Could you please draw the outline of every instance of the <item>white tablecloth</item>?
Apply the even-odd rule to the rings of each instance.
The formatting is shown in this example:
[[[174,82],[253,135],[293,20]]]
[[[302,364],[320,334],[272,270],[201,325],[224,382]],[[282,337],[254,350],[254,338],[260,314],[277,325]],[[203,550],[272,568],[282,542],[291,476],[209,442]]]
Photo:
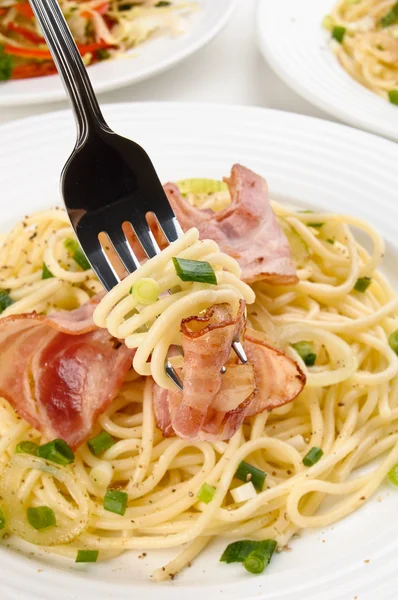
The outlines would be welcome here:
[[[292,91],[274,74],[265,62],[257,49],[255,33],[255,16],[256,0],[240,0],[238,7],[227,27],[205,48],[167,72],[141,83],[99,95],[100,103],[139,101],[178,101],[207,102],[263,106],[325,118],[331,118]],[[47,104],[21,107],[0,107],[0,124],[16,119],[68,107],[67,101]]]

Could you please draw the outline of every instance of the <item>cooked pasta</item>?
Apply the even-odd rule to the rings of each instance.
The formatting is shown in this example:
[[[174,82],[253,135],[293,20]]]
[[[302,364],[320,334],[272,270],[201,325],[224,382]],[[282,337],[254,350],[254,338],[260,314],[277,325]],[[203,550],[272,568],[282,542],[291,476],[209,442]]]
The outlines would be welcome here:
[[[133,2],[121,0],[60,0],[60,6],[86,66],[125,55],[127,51],[140,45],[156,34],[170,34],[175,36],[184,32],[187,27],[185,16],[196,9],[195,2],[146,0],[137,0]],[[56,68],[46,44],[41,30],[28,1],[0,0],[0,81],[44,76],[56,73]]]
[[[387,341],[398,326],[398,298],[378,269],[384,253],[383,241],[370,225],[355,218],[342,215],[293,211],[280,203],[272,205],[289,239],[298,268],[299,284],[291,288],[256,282],[251,289],[240,281],[236,262],[222,254],[214,242],[200,242],[194,229],[119,285],[97,308],[95,321],[138,350],[134,360],[135,371],[130,371],[116,399],[98,419],[97,432],[106,431],[116,442],[99,457],[94,455],[86,444],[78,449],[72,465],[58,466],[42,458],[14,452],[17,444],[23,441],[43,442],[40,434],[20,419],[5,399],[0,400],[0,506],[7,522],[3,531],[39,544],[46,550],[74,560],[79,549],[98,550],[103,561],[127,550],[173,549],[174,558],[152,574],[156,582],[172,577],[194,559],[214,538],[274,540],[283,548],[296,533],[311,527],[325,527],[358,509],[376,490],[398,458],[398,357]],[[252,302],[247,314],[250,326],[264,333],[297,362],[307,374],[307,385],[295,402],[248,419],[228,442],[195,442],[174,437],[164,438],[156,427],[152,406],[153,383],[149,373],[160,385],[171,386],[162,369],[170,344],[178,344],[179,320],[220,300],[235,306],[240,297]],[[67,309],[83,304],[100,288],[91,270],[82,271],[65,250],[65,240],[74,237],[63,211],[51,210],[23,219],[4,240],[0,251],[1,285],[15,302],[5,309],[2,316],[28,311]],[[211,292],[205,284],[179,282],[169,260],[175,255],[210,261],[217,274],[218,286]],[[243,460],[267,473],[265,489],[244,501],[235,502],[230,492],[242,484],[233,477]],[[52,508],[60,526],[31,537],[26,527],[22,508],[44,506]],[[129,291],[141,277],[151,277],[159,283],[160,299],[149,306],[140,306]],[[128,504],[124,515],[106,511],[103,504],[105,493],[110,484],[128,492]],[[367,234],[374,246],[370,256],[353,235],[351,225]],[[310,344],[317,362],[308,367],[296,346],[304,341]],[[216,490],[208,504],[197,497],[205,482]],[[319,513],[318,508],[330,497],[337,500]],[[44,263],[54,277],[42,279]],[[171,296],[161,294],[179,284],[180,289]],[[373,465],[363,474],[356,471],[363,465]],[[375,466],[371,462],[377,457],[383,457]],[[136,332],[145,324],[149,331]],[[318,459],[310,461],[315,449]]]
[[[389,100],[394,104],[398,104],[398,6],[395,0],[340,0],[324,20],[324,26],[332,32],[331,47],[343,68],[357,81],[385,99]]]

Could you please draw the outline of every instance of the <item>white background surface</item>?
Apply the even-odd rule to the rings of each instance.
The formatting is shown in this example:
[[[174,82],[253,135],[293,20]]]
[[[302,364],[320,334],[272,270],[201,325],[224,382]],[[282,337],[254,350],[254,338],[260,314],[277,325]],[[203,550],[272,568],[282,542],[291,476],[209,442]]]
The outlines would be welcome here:
[[[144,82],[111,92],[104,93],[99,96],[100,103],[139,101],[169,101],[210,102],[261,106],[280,109],[334,120],[289,89],[268,67],[257,48],[255,33],[255,11],[257,0],[240,0],[236,11],[228,25],[218,37],[206,47],[171,70]],[[0,107],[0,124],[16,119],[68,107],[67,101],[36,106],[16,107]],[[278,1],[276,0],[258,0],[263,2]]]

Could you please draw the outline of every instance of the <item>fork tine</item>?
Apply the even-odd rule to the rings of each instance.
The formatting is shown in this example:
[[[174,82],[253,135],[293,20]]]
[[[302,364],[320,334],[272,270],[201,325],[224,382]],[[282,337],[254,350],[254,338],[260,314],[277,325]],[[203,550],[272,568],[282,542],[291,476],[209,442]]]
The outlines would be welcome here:
[[[112,228],[112,231],[108,231],[107,234],[115,250],[127,271],[129,273],[133,272],[141,266],[133,251],[122,229],[120,228]]]
[[[175,216],[167,219],[159,219],[156,214],[153,213],[164,235],[169,243],[173,242],[183,235],[183,231]]]
[[[107,291],[111,290],[114,287],[121,281],[114,268],[102,247],[98,239],[90,233],[88,228],[83,228],[76,233],[81,247],[86,249],[86,252],[89,256],[89,261],[98,278]]]
[[[145,219],[138,220],[138,217],[134,222],[134,226],[131,222],[130,224],[132,227],[137,238],[145,252],[148,258],[152,258],[161,252],[161,251]]]

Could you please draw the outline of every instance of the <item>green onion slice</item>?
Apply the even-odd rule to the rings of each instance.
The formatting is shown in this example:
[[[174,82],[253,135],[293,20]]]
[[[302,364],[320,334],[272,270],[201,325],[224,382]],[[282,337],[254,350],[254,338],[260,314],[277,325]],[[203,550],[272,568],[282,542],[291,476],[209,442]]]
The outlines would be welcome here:
[[[388,92],[389,101],[393,104],[398,106],[398,89],[393,89]]]
[[[261,492],[263,489],[265,479],[267,475],[265,472],[255,467],[244,461],[242,461],[239,465],[235,475],[236,478],[242,481],[247,482],[251,481],[253,485],[256,490]]]
[[[69,255],[84,271],[89,270],[91,266],[85,255],[80,247],[78,242],[72,238],[68,238],[64,240],[64,245]]]
[[[56,519],[54,511],[50,507],[46,506],[41,506],[39,507],[29,507],[27,510],[27,519],[29,523],[34,529],[39,530],[45,529],[56,525]]]
[[[291,345],[296,351],[302,359],[306,366],[313,366],[315,363],[317,355],[313,352],[313,348],[310,342],[304,341],[300,341]]]
[[[362,277],[357,280],[354,289],[359,292],[363,293],[367,290],[371,283],[371,278],[369,277]]]
[[[98,558],[99,552],[98,550],[78,550],[77,555],[75,561],[77,563],[94,563],[96,562]]]
[[[398,486],[398,464],[397,464],[393,466],[388,473],[388,479],[394,486]]]
[[[346,28],[341,26],[334,26],[332,32],[332,38],[336,40],[340,45],[343,41],[346,32]]]
[[[221,192],[228,192],[228,186],[224,182],[217,180],[202,178],[193,178],[191,179],[181,180],[176,183],[182,195],[193,194],[213,194]]]
[[[391,348],[398,356],[398,330],[395,330],[389,337],[388,341]]]
[[[64,466],[73,462],[75,457],[73,452],[69,446],[64,440],[60,439],[56,439],[52,441],[41,446],[37,450],[37,456],[44,459],[51,461]]]
[[[228,545],[220,559],[221,562],[231,563],[238,562],[244,562],[253,551],[263,556],[266,564],[269,563],[276,548],[276,541],[272,540],[257,541],[247,540],[241,540]]]
[[[323,222],[316,222],[314,223],[310,222],[312,223],[307,223],[308,226],[319,229],[325,225],[325,223]]]
[[[213,498],[216,490],[216,488],[209,484],[205,482],[206,483],[203,483],[197,495],[198,499],[203,502],[207,504],[209,504]]]
[[[208,262],[183,259],[173,257],[173,261],[176,272],[179,278],[183,281],[187,282],[187,281],[207,283],[213,285],[217,285],[216,275],[212,266]]]
[[[155,7],[161,8],[163,7],[167,7],[171,5],[171,2],[167,0],[159,0],[155,5]]]
[[[389,12],[388,12],[381,18],[380,23],[381,27],[384,28],[395,24],[395,23],[398,19],[398,2],[396,2],[390,10]]]
[[[106,493],[104,497],[103,505],[105,510],[115,513],[119,515],[124,516],[127,507],[128,495],[126,492],[115,490],[109,489]]]
[[[43,261],[42,271],[42,275],[41,279],[43,280],[51,278],[55,277],[54,276],[48,268],[44,262]]]
[[[87,441],[87,444],[92,453],[96,456],[99,456],[115,444],[113,437],[106,431],[103,431],[95,437]]]
[[[303,459],[303,464],[308,467],[312,466],[318,462],[320,460],[324,453],[322,449],[318,447],[312,447]]]
[[[4,529],[6,525],[6,520],[3,512],[1,508],[0,509],[0,530]]]
[[[39,446],[35,443],[30,441],[22,441],[16,446],[15,451],[17,453],[23,453],[30,454],[36,456],[37,456]]]
[[[7,308],[14,303],[14,302],[9,295],[5,290],[1,290],[3,291],[0,291],[0,314]]]
[[[260,574],[265,570],[266,563],[264,555],[259,552],[255,550],[250,553],[243,563],[243,565],[247,571],[253,574]]]
[[[335,243],[335,240],[331,238],[327,238],[326,241],[328,243],[332,245],[336,244]]]
[[[140,278],[130,289],[129,293],[132,294],[139,304],[148,305],[155,303],[158,299],[160,291],[159,285],[155,279],[151,278]]]

